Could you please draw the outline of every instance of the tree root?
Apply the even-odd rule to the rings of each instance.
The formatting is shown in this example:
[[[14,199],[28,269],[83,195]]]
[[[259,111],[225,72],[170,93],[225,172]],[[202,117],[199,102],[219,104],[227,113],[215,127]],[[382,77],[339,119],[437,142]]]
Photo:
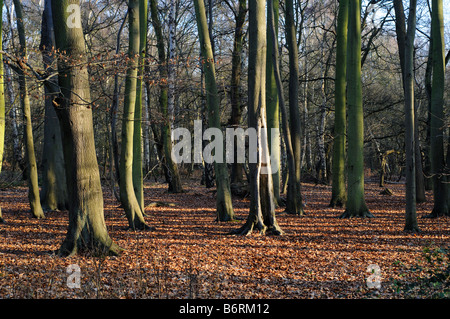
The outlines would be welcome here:
[[[367,210],[364,210],[355,214],[351,212],[347,209],[344,213],[339,216],[340,219],[349,218],[374,218],[375,216]]]

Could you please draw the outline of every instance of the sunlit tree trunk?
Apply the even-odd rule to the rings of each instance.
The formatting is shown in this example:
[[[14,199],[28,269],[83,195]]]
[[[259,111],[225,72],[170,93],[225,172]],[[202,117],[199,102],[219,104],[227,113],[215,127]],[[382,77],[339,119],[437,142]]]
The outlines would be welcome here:
[[[202,57],[204,61],[203,66],[205,74],[206,90],[206,97],[208,108],[208,120],[210,128],[214,128],[221,129],[220,116],[220,111],[219,107],[220,103],[216,81],[214,58],[209,35],[204,2],[203,0],[194,0],[195,9]],[[217,190],[216,199],[217,219],[220,221],[229,221],[234,219],[234,214],[231,195],[229,176],[227,166],[224,158],[221,163],[214,161],[215,177]],[[224,145],[224,140],[221,144]]]
[[[346,211],[341,216],[342,218],[347,217],[374,217],[367,208],[364,193],[364,156],[363,152],[364,134],[363,104],[362,97],[361,68],[361,0],[349,1],[348,49],[347,72],[347,76],[348,122],[347,130],[348,150],[347,170],[348,178]]]
[[[345,167],[346,145],[346,95],[347,83],[346,79],[347,61],[347,43],[348,21],[348,10],[349,0],[340,0],[339,5],[337,28],[336,68],[335,83],[335,112],[333,144],[332,175],[332,196],[330,204],[331,207],[343,207],[346,203]]]
[[[144,210],[144,196],[143,179],[142,150],[142,130],[143,108],[143,87],[144,65],[144,60],[146,55],[147,41],[148,11],[148,0],[139,0],[139,35],[140,39],[139,44],[139,59],[138,72],[136,98],[135,109],[133,141],[133,184],[136,198],[142,211]]]
[[[249,128],[255,129],[257,133],[257,163],[249,162],[250,176],[250,210],[246,223],[240,228],[231,233],[245,235],[249,234],[254,230],[258,230],[262,233],[272,233],[280,236],[283,232],[276,221],[275,212],[275,199],[273,195],[273,191],[272,176],[270,166],[270,158],[267,139],[267,134],[262,134],[267,128],[265,116],[266,112],[265,107],[266,45],[266,28],[265,7],[266,1],[262,0],[249,0],[249,59],[248,82],[248,124]],[[270,1],[269,12],[274,12]],[[261,164],[261,159],[265,159],[266,164]]]
[[[266,66],[266,106],[268,134],[269,149],[271,152],[271,159],[275,162],[273,166],[278,168],[277,171],[272,174],[274,189],[274,194],[277,204],[281,204],[280,191],[281,152],[280,145],[280,136],[279,132],[280,126],[280,114],[277,87],[273,68],[272,49],[272,32],[267,28],[267,39],[268,43],[267,47]],[[274,17],[274,25],[276,32],[278,38],[279,0],[273,1]],[[275,134],[272,139],[271,129],[278,130],[278,134]],[[268,14],[268,19],[270,19],[270,15]]]
[[[447,190],[446,177],[444,173],[445,168],[444,147],[444,132],[445,128],[444,113],[445,66],[445,54],[443,4],[443,0],[432,0],[432,25],[433,61],[432,84],[430,119],[430,149],[431,171],[433,182],[433,189],[434,207],[429,217],[436,217],[445,215],[449,215],[449,208],[447,204]]]
[[[133,139],[135,116],[137,81],[139,58],[139,42],[140,37],[139,30],[139,0],[130,0],[128,6],[129,11],[128,15],[129,19],[129,35],[128,68],[125,82],[124,103],[122,126],[122,137],[120,163],[120,197],[128,222],[130,228],[134,230],[140,230],[149,229],[149,227],[145,222],[143,215],[143,211],[137,199],[133,183]]]
[[[27,165],[27,175],[29,190],[28,195],[32,216],[36,218],[44,218],[43,210],[40,201],[38,178],[38,169],[36,161],[34,146],[31,113],[31,109],[28,90],[28,85],[26,75],[23,69],[19,69],[19,82],[21,99],[20,99],[22,107],[25,124],[24,129],[24,134]],[[26,38],[23,19],[24,19],[22,4],[19,0],[14,0],[15,9],[17,21],[17,28],[19,37],[20,49],[20,56],[23,61],[27,60]]]
[[[80,12],[70,13],[69,5],[75,5],[78,9],[80,5],[80,0],[52,0],[52,12],[55,30],[55,37],[56,49],[65,53],[66,57],[58,59],[59,83],[60,93],[53,101],[60,123],[63,145],[69,202],[69,223],[66,237],[58,251],[60,256],[68,256],[85,251],[94,254],[118,254],[121,249],[110,239],[106,226],[103,209],[103,197],[95,146],[89,80],[83,32],[81,24],[69,25],[69,15],[74,14],[76,19],[81,20]]]

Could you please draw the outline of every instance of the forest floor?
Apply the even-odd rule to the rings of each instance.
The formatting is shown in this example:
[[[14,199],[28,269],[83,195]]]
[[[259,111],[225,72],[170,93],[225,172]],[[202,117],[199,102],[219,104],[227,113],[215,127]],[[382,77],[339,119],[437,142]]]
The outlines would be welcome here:
[[[249,199],[234,198],[235,213],[244,220],[229,223],[215,221],[215,193],[199,185],[198,180],[186,180],[183,194],[168,194],[166,184],[150,182],[145,184],[146,221],[157,230],[136,232],[127,230],[127,221],[109,189],[105,189],[105,219],[110,235],[125,251],[118,257],[101,257],[78,256],[67,258],[56,257],[53,253],[64,239],[68,222],[67,212],[47,212],[45,220],[30,219],[26,187],[5,188],[1,190],[4,224],[0,224],[0,298],[252,298],[276,298],[283,299],[306,298],[433,298],[448,297],[448,251],[450,240],[450,218],[427,219],[421,218],[432,210],[432,196],[428,194],[429,202],[418,205],[418,221],[421,232],[416,234],[404,233],[404,184],[387,184],[394,194],[390,196],[380,194],[381,188],[375,183],[366,184],[366,201],[375,218],[338,219],[343,209],[328,208],[331,191],[330,186],[304,183],[302,191],[306,204],[304,217],[283,214],[283,208],[278,209],[277,219],[285,234],[281,236],[265,236],[255,233],[246,237],[227,234],[232,230],[241,226],[248,214]],[[77,264],[82,272],[80,289],[68,288],[67,266]],[[380,288],[369,288],[366,279],[379,274]],[[148,205],[159,200],[164,206]],[[372,274],[368,269],[376,269]]]

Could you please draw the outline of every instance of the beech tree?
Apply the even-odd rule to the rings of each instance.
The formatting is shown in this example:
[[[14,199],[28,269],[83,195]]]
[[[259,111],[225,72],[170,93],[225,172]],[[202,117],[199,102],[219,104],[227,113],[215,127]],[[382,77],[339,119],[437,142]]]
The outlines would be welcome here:
[[[270,158],[267,140],[267,134],[260,134],[265,130],[267,133],[265,88],[266,64],[266,47],[267,43],[266,38],[266,30],[265,1],[261,0],[249,0],[249,58],[248,81],[248,127],[256,130],[257,134],[257,146],[256,163],[249,162],[250,175],[250,210],[245,224],[239,229],[232,231],[233,234],[248,235],[255,229],[263,233],[271,233],[280,236],[283,232],[277,222],[275,214],[275,200],[273,192],[272,176],[270,166]],[[266,164],[262,166],[261,159],[265,159]],[[274,11],[269,5],[269,12]],[[261,172],[263,168],[266,172]]]
[[[415,114],[415,106],[414,102],[415,98],[414,64],[414,43],[416,28],[416,14],[417,0],[411,0],[410,3],[408,21],[408,28],[406,36],[405,47],[404,83],[405,97],[405,144],[406,166],[406,187],[405,230],[415,232],[419,230],[417,222],[416,211],[416,178],[415,135],[415,122],[414,118]]]
[[[1,173],[3,161],[4,149],[4,143],[6,123],[5,116],[6,116],[5,107],[4,80],[3,54],[0,53],[0,173]],[[2,25],[3,27],[3,0],[0,0],[0,51],[4,50],[3,49],[3,44],[2,40],[3,36]],[[1,205],[0,208],[0,223],[4,222],[2,215]]]
[[[130,0],[128,6],[129,30],[128,66],[127,71],[125,85],[124,107],[122,125],[122,141],[120,161],[120,199],[126,215],[130,228],[134,230],[140,230],[151,229],[144,220],[143,209],[137,199],[133,182],[133,145],[134,141],[133,134],[135,133],[134,129],[137,85],[137,81],[139,62],[140,37],[139,8],[139,0]],[[141,151],[138,155],[141,156]]]
[[[44,140],[42,159],[43,172],[42,173],[42,187],[40,195],[42,206],[44,210],[63,210],[67,208],[67,191],[64,167],[64,158],[59,121],[52,103],[53,96],[57,94],[59,90],[57,76],[54,75],[55,69],[54,70],[55,54],[54,50],[55,44],[51,4],[50,0],[45,0],[44,5],[44,10],[42,16],[41,39],[40,48],[42,55],[43,63],[46,74],[49,79],[44,87],[45,99]]]
[[[38,170],[34,147],[33,131],[31,113],[31,108],[28,87],[27,75],[22,67],[17,70],[19,76],[20,98],[25,123],[24,128],[25,147],[26,153],[27,169],[28,191],[28,197],[32,216],[39,219],[45,217],[41,204],[40,199],[38,180]],[[19,51],[20,58],[24,63],[27,59],[27,49],[24,22],[24,17],[22,4],[20,0],[14,0],[14,4],[17,22],[17,28],[20,46]]]
[[[133,147],[133,166],[132,170],[134,191],[138,204],[143,212],[144,208],[143,168],[142,153],[142,134],[143,128],[142,124],[143,116],[143,90],[145,62],[147,46],[148,20],[148,0],[139,0],[139,55],[136,96],[134,118]]]
[[[432,84],[431,99],[430,122],[430,149],[431,171],[433,183],[433,190],[434,208],[428,217],[436,217],[450,214],[446,188],[448,187],[446,182],[444,148],[444,132],[445,128],[444,113],[445,55],[443,5],[443,0],[432,0],[432,28]]]
[[[206,16],[205,6],[203,0],[194,0],[195,9],[197,21],[198,31],[201,48],[201,54],[203,61],[203,67],[205,75],[206,87],[206,97],[208,108],[208,117],[209,127],[221,130],[220,113],[219,106],[220,102],[217,88],[215,70],[215,62],[211,45]],[[220,162],[214,161],[215,177],[217,190],[216,199],[217,219],[220,221],[229,221],[234,219],[234,214],[231,195],[229,175],[225,158]],[[224,141],[222,140],[222,147],[224,147]]]
[[[364,134],[364,125],[361,76],[361,0],[349,1],[348,47],[347,84],[348,116],[347,137],[348,141],[347,180],[347,200],[346,209],[340,218],[351,217],[374,217],[367,208],[365,201],[364,190],[364,156],[363,152]]]
[[[54,24],[56,50],[64,55],[58,57],[58,83],[61,91],[53,100],[53,104],[57,113],[60,123],[63,145],[69,202],[69,223],[66,237],[58,251],[59,256],[67,256],[84,252],[96,254],[119,254],[121,249],[109,236],[106,226],[103,209],[103,198],[95,146],[89,80],[83,30],[81,25],[80,0],[52,0],[52,13]],[[70,5],[75,5],[75,11],[68,10]]]
[[[179,193],[183,191],[181,181],[177,164],[173,161],[171,156],[172,152],[172,141],[171,137],[172,127],[171,129],[172,123],[169,113],[168,104],[168,87],[167,83],[168,77],[168,66],[166,56],[166,51],[163,34],[162,24],[158,15],[159,13],[157,2],[156,0],[150,0],[150,7],[152,24],[154,29],[157,43],[159,68],[160,81],[160,95],[159,99],[160,109],[164,121],[161,125],[161,135],[160,139],[162,144],[164,156],[164,160],[166,179],[168,183],[168,191],[174,193]]]
[[[347,43],[348,21],[348,12],[349,0],[341,0],[339,3],[339,8],[337,22],[337,38],[336,59],[335,94],[335,115],[334,126],[333,147],[332,170],[332,196],[330,204],[331,207],[340,207],[345,206],[347,197],[345,179],[346,147],[346,118],[347,114],[346,110],[347,104],[346,94],[347,84],[346,78],[347,64]]]

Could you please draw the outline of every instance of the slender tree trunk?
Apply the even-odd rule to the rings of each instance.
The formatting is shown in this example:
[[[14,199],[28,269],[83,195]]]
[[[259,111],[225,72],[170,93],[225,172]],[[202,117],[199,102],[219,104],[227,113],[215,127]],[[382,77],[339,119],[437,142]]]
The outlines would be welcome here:
[[[202,56],[204,60],[204,67],[207,97],[209,127],[214,128],[221,129],[220,118],[220,111],[219,106],[220,104],[215,75],[215,64],[209,35],[205,7],[203,0],[195,0],[194,2],[197,21],[198,31],[201,48]],[[214,164],[217,189],[216,200],[217,217],[218,221],[229,221],[234,219],[234,213],[232,203],[229,178],[227,164],[224,157],[221,163],[215,162]],[[224,145],[222,140],[222,147]]]
[[[287,178],[288,196],[286,206],[286,211],[303,216],[303,209],[301,205],[301,200],[300,193],[297,188],[298,184],[295,182],[296,178],[295,153],[294,155],[293,144],[291,134],[291,130],[288,123],[288,113],[286,109],[283,88],[280,72],[278,52],[278,42],[275,33],[274,13],[273,15],[269,12],[273,16],[269,16],[268,23],[268,28],[272,34],[271,38],[272,43],[268,45],[272,45],[272,61],[280,109],[283,129],[282,129],[284,136],[284,143],[286,150],[286,154],[288,166],[288,174]],[[297,196],[293,196],[293,194],[297,194]]]
[[[286,40],[289,53],[289,118],[291,138],[292,148],[294,156],[295,168],[295,175],[290,175],[289,178],[286,211],[287,213],[303,215],[303,209],[301,193],[301,122],[299,107],[299,74],[298,51],[294,17],[293,0],[287,0],[285,4],[286,6]]]
[[[64,165],[64,158],[59,121],[53,106],[52,101],[59,91],[57,76],[53,76],[44,87],[45,93],[45,107],[44,136],[43,159],[42,158],[43,172],[42,187],[40,196],[42,205],[44,210],[63,210],[68,208],[68,198]],[[55,72],[54,67],[55,58],[53,50],[55,46],[53,22],[50,0],[46,0],[42,20],[41,40],[40,47],[42,55],[44,67],[47,74],[50,75]]]
[[[405,141],[406,163],[406,196],[405,219],[405,230],[415,232],[419,231],[417,222],[416,205],[416,191],[415,142],[415,121],[414,117],[415,113],[414,80],[414,44],[416,24],[416,12],[417,0],[410,0],[410,4],[408,20],[408,27],[405,44],[404,74],[405,102]]]
[[[172,151],[171,128],[172,122],[170,121],[168,109],[168,89],[167,84],[168,74],[166,62],[166,56],[161,23],[158,14],[157,0],[150,0],[151,15],[152,21],[156,36],[157,42],[159,63],[160,67],[159,71],[161,80],[160,83],[160,98],[159,100],[161,113],[164,119],[161,129],[161,140],[164,152],[164,164],[166,167],[166,178],[169,185],[168,192],[177,193],[183,192],[182,186],[177,164],[172,159],[171,155]]]
[[[143,176],[142,153],[142,135],[143,101],[143,88],[144,66],[144,61],[146,54],[147,42],[148,8],[148,0],[139,0],[139,35],[140,39],[139,44],[139,54],[138,71],[135,109],[133,141],[133,184],[136,198],[142,211],[144,211],[144,197]]]
[[[349,1],[348,49],[347,71],[348,97],[348,128],[347,132],[348,146],[348,155],[347,170],[348,178],[346,211],[341,216],[341,218],[350,217],[374,217],[367,208],[364,196],[364,153],[363,155],[364,128],[362,94],[361,73],[361,0]]]
[[[430,147],[431,171],[433,182],[433,186],[434,208],[429,217],[436,217],[445,215],[449,215],[449,209],[447,203],[446,177],[444,173],[445,168],[444,147],[444,131],[445,127],[444,114],[444,107],[445,70],[444,33],[443,6],[443,0],[432,0],[432,30],[433,52],[433,65],[432,82],[430,122]]]
[[[266,66],[266,94],[267,120],[269,149],[271,152],[271,158],[274,162],[272,167],[277,167],[277,171],[272,174],[274,189],[274,194],[277,204],[281,206],[280,189],[281,154],[280,145],[280,135],[279,131],[280,127],[280,113],[277,88],[273,66],[272,52],[273,48],[271,44],[273,42],[271,29],[270,31],[268,27],[267,32],[267,39],[268,43],[267,47]],[[273,1],[274,17],[274,26],[276,31],[276,35],[278,38],[279,11],[279,0]],[[271,130],[274,129],[279,132],[272,137]],[[268,15],[268,19],[270,19],[270,15]]]
[[[63,145],[69,202],[69,223],[66,237],[58,251],[60,256],[68,256],[86,251],[95,254],[118,254],[121,250],[110,238],[105,224],[103,208],[103,197],[96,154],[93,128],[92,109],[90,103],[90,91],[83,31],[80,25],[68,26],[69,16],[68,7],[73,4],[79,6],[79,0],[52,0],[52,12],[55,29],[55,37],[56,49],[66,54],[66,58],[58,60],[60,94],[53,101],[60,123]],[[79,13],[75,12],[76,18],[82,20]]]
[[[140,37],[139,30],[139,0],[130,0],[128,5],[129,11],[129,46],[128,59],[129,59],[125,85],[124,107],[122,125],[122,138],[120,164],[120,197],[130,228],[134,230],[143,230],[150,228],[145,222],[142,209],[137,199],[133,185],[133,140],[135,116],[137,81],[139,58],[139,42]]]
[[[5,80],[4,73],[3,56],[0,52],[0,172],[1,174],[3,160],[4,150],[4,142],[6,123],[5,103],[4,84]],[[3,50],[3,41],[2,43],[3,35],[2,27],[3,25],[3,0],[0,0],[0,50]],[[1,205],[0,207],[0,223],[4,222],[2,215]]]
[[[20,68],[19,73],[19,82],[24,121],[25,121],[24,134],[26,150],[27,168],[27,175],[29,190],[28,195],[32,216],[36,218],[44,218],[43,210],[40,201],[38,178],[38,171],[35,154],[33,136],[33,132],[31,114],[31,109],[28,91],[26,75],[24,71]],[[27,58],[26,39],[23,18],[24,20],[22,4],[19,0],[14,0],[17,22],[17,28],[19,36],[20,48],[20,55],[21,59],[26,60]]]
[[[240,127],[243,108],[241,101],[241,91],[242,55],[244,36],[244,27],[247,10],[247,0],[239,0],[239,6],[238,13],[236,17],[236,22],[232,58],[232,64],[230,88],[231,114],[229,122],[229,125],[233,127]],[[243,163],[238,163],[235,157],[235,161],[231,165],[231,183],[242,182],[243,180]],[[237,145],[235,142],[235,146],[234,154],[237,155],[236,149]]]
[[[346,79],[347,63],[347,42],[348,20],[348,12],[349,0],[340,0],[339,7],[337,27],[336,69],[335,90],[335,113],[332,168],[332,196],[330,204],[331,207],[345,207],[347,195],[346,193],[345,176],[346,138],[346,95],[347,83]]]
[[[405,52],[406,42],[406,18],[405,18],[403,2],[402,0],[394,0],[393,2],[395,13],[395,17],[397,41],[399,53],[400,62],[401,66],[402,82],[404,90],[405,90]],[[425,186],[425,182],[423,172],[422,159],[421,159],[419,139],[418,129],[417,110],[417,106],[414,109],[414,131],[415,149],[416,193],[416,201],[417,203],[426,201]]]
[[[265,116],[266,112],[265,105],[266,45],[266,28],[265,7],[266,1],[262,0],[249,0],[249,59],[248,90],[249,94],[248,107],[248,124],[249,128],[256,129],[257,135],[257,163],[249,163],[250,175],[250,211],[246,223],[240,228],[232,232],[233,234],[248,235],[255,229],[263,233],[271,232],[276,235],[281,235],[283,232],[276,221],[275,212],[275,205],[273,191],[272,176],[270,166],[270,158],[267,140],[267,134],[261,134],[267,130]],[[266,166],[262,166],[261,159],[266,159]],[[272,4],[270,0],[269,12],[273,12]],[[261,171],[265,168],[265,172]]]

